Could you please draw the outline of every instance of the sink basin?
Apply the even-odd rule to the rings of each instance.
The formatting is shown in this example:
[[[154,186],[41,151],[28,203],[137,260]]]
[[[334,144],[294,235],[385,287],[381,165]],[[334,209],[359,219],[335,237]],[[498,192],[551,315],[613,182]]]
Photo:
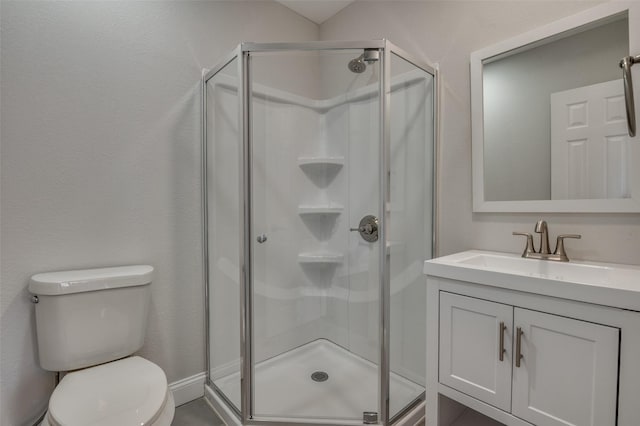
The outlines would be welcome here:
[[[515,254],[473,250],[439,258],[425,262],[424,272],[428,275],[502,287],[601,304],[623,307],[627,309],[640,310],[640,266],[577,261],[565,262],[557,262],[544,260],[523,258]]]
[[[482,253],[460,260],[461,264],[521,275],[537,276],[543,278],[548,278],[557,280],[570,281],[599,284],[605,283],[613,278],[612,276],[623,271],[622,269],[608,266],[580,263],[571,263],[548,261],[536,259],[527,259],[520,257],[515,258],[508,256],[484,253]]]

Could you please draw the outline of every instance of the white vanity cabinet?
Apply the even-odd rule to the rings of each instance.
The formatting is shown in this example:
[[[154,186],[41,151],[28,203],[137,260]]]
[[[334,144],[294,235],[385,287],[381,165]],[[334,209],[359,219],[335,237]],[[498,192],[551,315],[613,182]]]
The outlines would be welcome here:
[[[640,270],[639,266],[575,262],[563,263],[540,260],[522,259],[519,255],[479,251],[469,251],[426,261],[424,271],[427,276],[427,355],[426,424],[430,426],[532,426],[640,426]]]
[[[583,321],[441,291],[440,296],[439,381],[443,384],[512,414],[535,425],[583,425],[616,426],[619,329]]]
[[[518,368],[514,360],[512,395],[512,413],[518,417],[537,425],[591,425],[616,426],[616,414],[619,346],[619,329],[574,319],[514,307],[514,319],[515,333],[521,332],[521,347],[522,359]],[[516,350],[514,357],[519,356]]]
[[[510,411],[511,405],[511,334],[513,319],[513,310],[511,306],[444,292],[440,292],[439,374],[440,382],[457,390],[486,402],[505,411]],[[510,350],[500,350],[508,345]]]

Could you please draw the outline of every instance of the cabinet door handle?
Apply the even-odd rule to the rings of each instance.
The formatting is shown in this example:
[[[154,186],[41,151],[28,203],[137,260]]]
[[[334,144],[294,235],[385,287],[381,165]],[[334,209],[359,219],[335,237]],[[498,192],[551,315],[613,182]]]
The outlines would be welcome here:
[[[504,355],[506,351],[504,347],[504,334],[507,328],[504,322],[502,321],[501,320],[499,327],[499,361],[504,361]]]
[[[522,337],[524,333],[521,328],[522,327],[517,327],[516,332],[516,347],[515,362],[515,366],[519,368],[521,364],[521,359],[523,358],[521,344]]]

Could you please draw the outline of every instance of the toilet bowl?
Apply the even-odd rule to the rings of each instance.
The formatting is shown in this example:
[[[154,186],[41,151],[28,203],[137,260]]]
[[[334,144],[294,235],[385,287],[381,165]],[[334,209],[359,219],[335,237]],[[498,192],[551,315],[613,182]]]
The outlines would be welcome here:
[[[136,425],[169,426],[173,418],[175,406],[171,392],[168,388],[165,374],[158,366],[143,358],[135,356],[66,374],[50,398],[48,411],[41,426],[83,426],[90,425],[101,426]]]
[[[34,274],[28,287],[34,297],[40,366],[46,370],[67,372],[51,395],[43,426],[170,426],[174,415],[175,405],[165,374],[159,366],[139,356],[130,356],[143,346],[150,301],[150,287],[153,267],[144,265]]]

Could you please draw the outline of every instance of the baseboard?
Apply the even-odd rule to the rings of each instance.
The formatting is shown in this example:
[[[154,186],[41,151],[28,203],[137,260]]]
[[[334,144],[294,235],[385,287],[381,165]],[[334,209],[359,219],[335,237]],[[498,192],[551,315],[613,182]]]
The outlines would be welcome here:
[[[206,377],[205,371],[197,374],[180,380],[169,384],[169,389],[172,393],[175,401],[175,405],[179,406],[204,396],[204,388]]]

